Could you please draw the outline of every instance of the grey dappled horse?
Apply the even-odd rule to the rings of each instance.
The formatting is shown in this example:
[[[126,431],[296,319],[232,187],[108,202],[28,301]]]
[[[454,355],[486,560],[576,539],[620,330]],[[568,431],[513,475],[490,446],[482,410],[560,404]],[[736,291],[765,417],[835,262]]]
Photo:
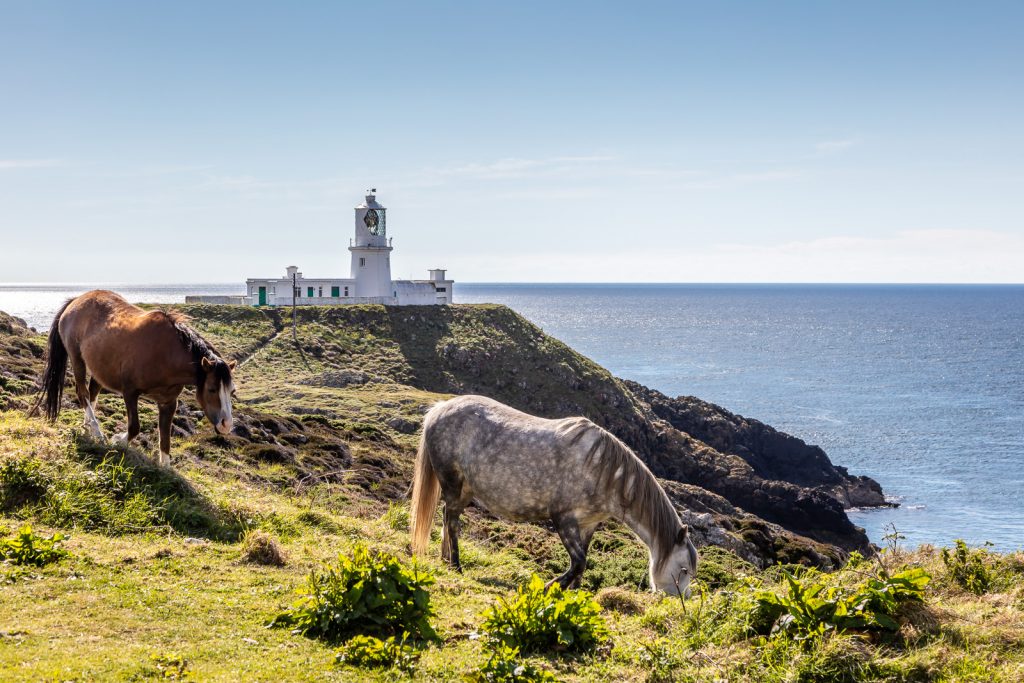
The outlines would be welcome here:
[[[568,570],[556,579],[563,588],[577,586],[586,566],[586,553],[595,528],[610,517],[625,523],[650,549],[649,571],[651,588],[673,595],[689,594],[688,586],[697,569],[697,552],[668,497],[647,467],[619,440],[584,417],[553,420],[532,416],[485,397],[469,395],[438,403],[426,414],[416,464],[412,498],[412,545],[415,553],[425,552],[438,502],[442,496],[445,504],[441,554],[455,569],[460,569],[458,546],[459,516],[474,498],[496,516],[516,521],[553,522],[572,562]]]

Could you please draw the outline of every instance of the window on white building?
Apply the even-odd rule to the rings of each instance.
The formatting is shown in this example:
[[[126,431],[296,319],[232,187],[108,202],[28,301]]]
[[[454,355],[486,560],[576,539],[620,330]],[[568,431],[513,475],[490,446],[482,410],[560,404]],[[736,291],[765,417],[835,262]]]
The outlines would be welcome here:
[[[363,266],[365,266],[365,257],[360,257],[360,261],[359,265],[362,267]]]
[[[319,286],[318,292],[318,296],[321,297],[323,297],[323,287],[321,286]]]
[[[349,296],[349,288],[350,287],[346,286],[344,288],[344,296],[347,297]]]

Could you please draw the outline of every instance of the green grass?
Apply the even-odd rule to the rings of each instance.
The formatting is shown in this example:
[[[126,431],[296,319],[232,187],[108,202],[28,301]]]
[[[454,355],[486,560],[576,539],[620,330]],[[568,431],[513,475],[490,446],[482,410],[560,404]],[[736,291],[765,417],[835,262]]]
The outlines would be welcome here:
[[[40,536],[74,528],[64,546],[71,556],[41,569],[0,565],[0,664],[5,680],[142,680],[181,670],[200,680],[384,680],[405,675],[400,670],[337,665],[335,650],[328,644],[264,625],[292,602],[311,571],[361,543],[407,559],[407,511],[400,502],[385,502],[363,487],[337,482],[332,490],[297,494],[292,486],[248,472],[231,447],[198,440],[175,460],[187,488],[139,474],[148,486],[157,486],[179,505],[198,505],[221,516],[214,527],[180,530],[162,523],[142,531],[81,524],[57,527],[40,522],[43,513],[24,506],[4,510],[0,525],[13,531],[29,518]],[[661,599],[626,585],[598,595],[611,644],[587,655],[571,655],[554,650],[514,661],[565,680],[896,681],[1019,680],[1024,673],[1024,556],[985,554],[992,580],[989,591],[979,596],[961,587],[949,574],[937,550],[927,548],[888,559],[898,565],[922,565],[936,578],[922,603],[899,615],[899,632],[886,638],[841,632],[801,643],[786,637],[757,635],[756,591],[784,589],[784,575],[778,570],[758,571],[719,550],[706,553],[710,569],[691,600]],[[551,533],[532,526],[505,525],[473,516],[465,545],[465,574],[452,573],[439,560],[436,540],[427,561],[438,581],[430,589],[440,643],[423,649],[413,669],[418,680],[450,680],[454,676],[478,676],[492,656],[482,637],[486,611],[539,571],[551,577],[549,553],[560,551]],[[96,472],[102,469],[101,449],[87,448],[73,426],[51,427],[9,411],[0,415],[0,450],[5,461],[35,461],[46,471]],[[273,534],[290,561],[284,566],[264,566],[247,561],[242,537],[215,533],[227,521]],[[861,584],[868,562],[833,574],[807,573],[836,586]],[[604,532],[607,557],[629,556],[626,537],[617,529]],[[119,476],[97,477],[109,491]],[[114,452],[143,460],[149,455],[131,450]],[[202,456],[192,453],[198,443],[205,443]]]

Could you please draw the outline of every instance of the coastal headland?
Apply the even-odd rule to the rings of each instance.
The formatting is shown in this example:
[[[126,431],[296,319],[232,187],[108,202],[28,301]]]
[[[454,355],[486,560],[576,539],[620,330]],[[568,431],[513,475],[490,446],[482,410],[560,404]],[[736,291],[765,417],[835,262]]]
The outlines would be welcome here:
[[[189,655],[205,678],[229,678],[231,657],[246,655],[245,670],[256,677],[316,678],[313,671],[296,674],[297,661],[324,658],[308,642],[261,629],[306,572],[360,540],[407,558],[408,491],[421,417],[433,403],[455,394],[480,393],[547,418],[582,414],[621,438],[656,473],[700,547],[706,591],[786,565],[819,571],[842,570],[851,556],[871,558],[878,551],[843,509],[887,504],[879,483],[832,463],[822,449],[696,398],[669,396],[611,374],[503,305],[404,307],[373,305],[297,308],[294,331],[289,310],[239,306],[175,305],[224,356],[238,360],[234,433],[220,437],[205,425],[187,391],[174,421],[173,472],[154,467],[147,458],[155,448],[155,410],[143,404],[142,435],[133,448],[94,443],[80,430],[81,412],[72,403],[55,426],[25,415],[42,369],[46,337],[0,312],[0,527],[27,522],[71,533],[72,567],[41,570],[37,576],[7,569],[0,594],[0,662],[11,667],[19,656],[26,681],[43,672],[83,671],[86,678],[147,673],[147,660],[188,644],[189,628],[211,628],[214,645],[197,645]],[[534,572],[550,579],[567,561],[557,538],[550,530],[496,520],[481,509],[470,509],[466,526],[465,574],[456,575],[431,558],[441,589],[437,604],[445,627],[457,641],[473,631],[478,611]],[[684,624],[687,607],[660,626],[643,621],[644,609],[665,610],[645,594],[646,552],[624,527],[613,524],[597,535],[583,587],[604,594],[622,646],[631,652],[643,638],[671,638]],[[284,568],[253,567],[238,559],[238,543],[255,529],[272,535],[292,558]],[[548,662],[566,679],[585,679],[610,666],[627,678],[645,677],[643,659],[625,655],[602,662]],[[119,397],[101,395],[100,417],[107,435],[123,431],[124,409]],[[473,639],[460,641],[456,666],[472,668]],[[446,656],[427,655],[422,666],[436,678]],[[62,654],[46,654],[52,638],[66,640]],[[934,567],[938,556],[925,548],[917,559]],[[1013,638],[1024,633],[1020,614],[1014,612]],[[18,616],[17,603],[30,604],[33,616]],[[725,647],[710,641],[689,649]]]

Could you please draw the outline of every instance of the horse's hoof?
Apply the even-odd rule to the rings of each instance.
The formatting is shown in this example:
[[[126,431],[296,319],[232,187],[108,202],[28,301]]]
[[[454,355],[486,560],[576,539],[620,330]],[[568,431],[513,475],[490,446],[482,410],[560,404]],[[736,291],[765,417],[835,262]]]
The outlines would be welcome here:
[[[171,463],[169,454],[164,454],[166,453],[161,452],[158,457],[158,465],[162,467],[170,467]]]
[[[124,432],[115,435],[112,437],[112,441],[117,444],[128,444],[128,432]]]

